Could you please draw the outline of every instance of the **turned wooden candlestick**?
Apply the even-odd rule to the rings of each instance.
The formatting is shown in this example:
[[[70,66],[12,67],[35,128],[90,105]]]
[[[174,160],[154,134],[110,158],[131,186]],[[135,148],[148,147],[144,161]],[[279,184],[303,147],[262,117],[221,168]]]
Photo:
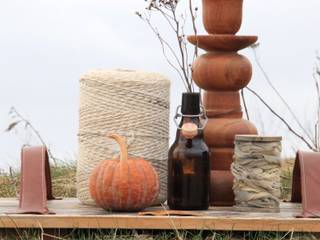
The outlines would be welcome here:
[[[209,120],[204,131],[205,140],[211,151],[211,205],[222,206],[234,205],[234,196],[232,188],[233,184],[233,176],[231,173],[230,168],[233,161],[235,135],[240,134],[257,134],[257,130],[253,124],[246,120],[242,119],[242,114],[239,90],[247,86],[251,79],[252,75],[252,67],[250,61],[244,56],[238,53],[238,51],[251,45],[257,41],[257,36],[239,36],[235,35],[240,28],[242,20],[242,10],[243,0],[203,0],[203,21],[205,28],[209,35],[188,36],[188,41],[207,51],[207,52],[196,59],[193,64],[193,79],[200,88],[204,89],[203,102]]]
[[[203,21],[206,31],[211,34],[234,34],[238,32],[241,26],[242,20],[242,12],[243,0],[203,0]]]

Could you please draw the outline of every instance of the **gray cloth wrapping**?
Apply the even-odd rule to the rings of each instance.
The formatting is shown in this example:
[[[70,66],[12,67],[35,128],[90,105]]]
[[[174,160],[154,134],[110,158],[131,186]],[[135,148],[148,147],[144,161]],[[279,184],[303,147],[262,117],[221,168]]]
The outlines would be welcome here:
[[[231,167],[232,172],[235,178],[233,188],[235,196],[236,205],[240,207],[274,208],[278,208],[280,202],[279,198],[281,193],[280,190],[280,176],[281,142],[275,142],[235,141],[235,147],[234,162]]]

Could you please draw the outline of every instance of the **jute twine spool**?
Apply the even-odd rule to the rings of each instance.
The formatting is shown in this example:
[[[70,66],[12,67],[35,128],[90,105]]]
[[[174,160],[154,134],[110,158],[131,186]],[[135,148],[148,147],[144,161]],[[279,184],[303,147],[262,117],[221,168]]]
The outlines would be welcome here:
[[[235,146],[234,161],[231,167],[232,172],[235,178],[233,188],[235,196],[236,206],[238,210],[249,208],[260,208],[259,211],[263,209],[266,211],[279,211],[280,184],[281,148],[281,137],[268,137],[237,135],[235,138]]]
[[[92,170],[102,160],[118,157],[119,150],[114,141],[107,138],[107,133],[111,132],[115,132],[123,136],[127,137],[129,155],[134,156],[142,157],[150,161],[157,171],[160,179],[160,194],[155,204],[164,202],[166,199],[167,171],[167,161],[169,130],[169,107],[170,81],[160,74],[126,70],[114,70],[110,71],[100,70],[88,72],[80,78],[80,104],[79,147],[79,157],[77,167],[77,191],[78,197],[83,204],[95,204],[90,196],[88,185],[88,180]]]

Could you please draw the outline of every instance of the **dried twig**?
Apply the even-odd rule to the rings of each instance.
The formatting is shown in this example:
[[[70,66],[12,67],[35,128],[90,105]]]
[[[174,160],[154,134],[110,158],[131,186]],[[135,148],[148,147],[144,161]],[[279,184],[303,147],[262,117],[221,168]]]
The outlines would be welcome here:
[[[245,88],[247,89],[257,97],[272,113],[283,123],[284,123],[289,130],[291,132],[297,137],[305,143],[308,147],[310,149],[313,151],[316,151],[316,147],[312,146],[314,144],[307,141],[304,137],[294,130],[294,128],[282,117],[268,104],[266,102],[257,92],[248,87]]]
[[[241,92],[242,101],[244,106],[247,119],[248,120],[250,120],[249,115],[249,114],[245,98],[244,93],[244,89],[241,89],[240,94]]]
[[[150,15],[149,17],[145,16],[141,16],[143,15],[139,13],[135,13],[144,21],[145,21],[150,28],[156,36],[158,39],[160,43],[162,52],[165,58],[168,63],[177,73],[181,79],[187,90],[188,88],[188,87],[185,82],[183,77],[180,71],[170,59],[167,54],[166,48],[167,48],[172,55],[173,56],[176,63],[180,68],[182,68],[181,64],[174,50],[171,46],[160,34],[157,29],[158,28],[153,27],[153,26],[150,21]]]
[[[198,9],[196,6],[194,9],[192,2],[192,0],[189,0],[189,11],[191,16],[193,31],[196,39],[196,43],[194,49],[193,62],[198,56],[198,43],[196,23],[196,12]],[[191,76],[191,82],[192,86],[194,86],[193,82],[193,78]],[[191,75],[193,71],[191,63],[190,65],[191,73]]]
[[[11,115],[14,120],[13,123],[9,124],[8,128],[4,131],[8,132],[12,131],[14,129],[19,125],[24,125],[25,130],[29,129],[34,133],[43,146],[46,146],[48,152],[49,158],[54,162],[55,166],[59,160],[58,158],[54,157],[50,149],[47,144],[46,144],[39,131],[35,128],[31,122],[24,117],[17,111],[15,107],[11,107],[9,114]]]
[[[149,0],[146,10],[149,14],[143,14],[139,12],[135,13],[149,26],[160,42],[162,51],[164,56],[166,60],[173,69],[178,73],[180,77],[183,81],[187,91],[192,92],[194,91],[194,85],[192,77],[192,67],[189,61],[188,43],[187,43],[184,31],[187,15],[186,11],[184,14],[178,15],[177,10],[178,0]],[[159,13],[165,20],[168,24],[171,30],[173,30],[177,45],[177,51],[170,45],[160,33],[156,27],[152,24],[151,18],[153,13]],[[191,16],[193,30],[197,35],[197,31],[195,23],[196,17],[195,11],[197,11],[197,8],[193,8],[192,4],[192,0],[189,0],[189,12]],[[198,54],[198,48],[199,47],[195,46],[193,60]],[[170,58],[167,53],[167,51],[173,56],[173,62]]]
[[[317,95],[317,117],[315,125],[315,144],[318,151],[320,151],[320,139],[319,141],[320,135],[320,89],[319,85],[320,77],[320,57],[317,52],[317,61],[315,65],[313,76],[313,78],[315,82],[316,91]]]
[[[268,84],[280,99],[282,103],[283,103],[290,113],[295,121],[306,136],[310,141],[313,141],[313,139],[310,135],[306,130],[288,103],[282,96],[275,86],[273,84],[271,80],[266,72],[263,67],[258,57],[257,50],[258,46],[259,48],[259,43],[252,45],[251,48],[253,50],[255,62],[257,63],[258,67],[259,68]]]
[[[195,13],[198,9],[197,7],[195,8],[193,7],[192,0],[189,0],[189,9],[192,20],[192,25],[194,33],[194,34],[197,40],[197,34],[198,36],[197,32],[196,23],[196,15]],[[194,60],[197,56],[198,58],[198,39],[196,45],[195,43],[194,54],[194,58],[193,58]],[[195,9],[195,12],[194,11]]]
[[[188,76],[188,68],[187,70],[188,64],[186,67],[186,56],[184,50],[185,49],[184,46],[183,35],[180,35],[180,23],[176,15],[176,9],[174,9],[172,8],[171,10],[176,27],[176,31],[175,32],[176,38],[179,44],[178,44],[181,57],[182,67],[181,69],[182,71],[188,86],[188,90],[191,92],[192,91],[191,88]]]

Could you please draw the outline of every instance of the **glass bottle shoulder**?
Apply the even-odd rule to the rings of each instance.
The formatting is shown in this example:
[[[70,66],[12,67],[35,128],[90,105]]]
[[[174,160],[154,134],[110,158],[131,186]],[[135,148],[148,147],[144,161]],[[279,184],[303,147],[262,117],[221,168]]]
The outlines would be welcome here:
[[[180,135],[175,141],[171,147],[170,148],[169,153],[175,158],[179,156],[181,156],[181,154],[190,156],[195,155],[201,155],[209,152],[209,150],[206,144],[201,136],[198,136],[191,140],[186,139]]]

